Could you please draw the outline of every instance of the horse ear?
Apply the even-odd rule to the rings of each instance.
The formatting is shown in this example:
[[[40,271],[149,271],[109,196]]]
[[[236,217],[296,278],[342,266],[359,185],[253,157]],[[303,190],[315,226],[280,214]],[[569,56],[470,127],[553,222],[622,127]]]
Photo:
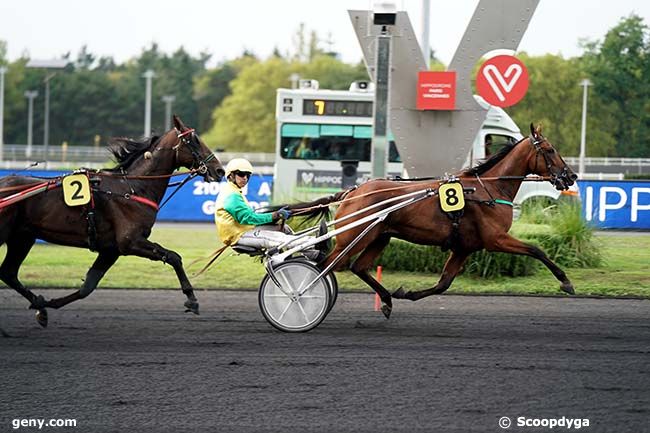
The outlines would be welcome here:
[[[183,131],[187,128],[182,121],[178,116],[174,114],[172,117],[175,128],[179,130],[179,131]]]
[[[530,130],[531,136],[535,137],[536,133],[535,127],[534,126],[532,122],[530,124]]]
[[[539,136],[543,135],[542,134],[542,126],[540,123],[536,128],[536,134]]]

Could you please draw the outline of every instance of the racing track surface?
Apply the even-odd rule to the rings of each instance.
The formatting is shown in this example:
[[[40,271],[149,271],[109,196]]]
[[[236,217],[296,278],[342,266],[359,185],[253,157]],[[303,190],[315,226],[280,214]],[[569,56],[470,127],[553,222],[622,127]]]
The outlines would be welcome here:
[[[218,432],[500,432],[497,422],[501,416],[537,418],[560,417],[589,419],[590,427],[578,430],[588,432],[650,432],[650,301],[520,297],[437,296],[414,303],[399,300],[389,321],[372,310],[372,295],[343,293],[331,314],[316,330],[306,334],[283,334],[272,329],[259,314],[255,292],[228,291],[198,292],[203,315],[191,316],[181,312],[182,295],[176,291],[121,291],[100,289],[87,299],[59,311],[50,311],[50,327],[40,330],[24,301],[14,291],[0,290],[0,327],[12,337],[0,337],[0,432],[38,430],[11,428],[15,418],[76,418],[77,429],[45,428],[41,431]],[[558,427],[553,430],[513,427],[507,431],[577,431]],[[61,291],[44,291],[47,297],[62,295]]]

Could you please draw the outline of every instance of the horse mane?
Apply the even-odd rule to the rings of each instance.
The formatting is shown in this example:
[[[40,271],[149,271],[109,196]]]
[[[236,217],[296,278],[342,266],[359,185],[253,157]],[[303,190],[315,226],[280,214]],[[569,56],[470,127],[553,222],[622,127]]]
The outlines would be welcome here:
[[[111,140],[108,146],[108,150],[112,155],[117,165],[109,170],[111,171],[126,170],[133,164],[135,160],[150,148],[152,144],[156,142],[161,137],[157,136],[152,136],[141,141],[137,141],[126,137],[116,137]]]
[[[463,171],[460,175],[469,176],[474,176],[483,174],[487,171],[493,167],[502,160],[520,143],[527,137],[524,137],[515,143],[509,144],[504,145],[497,153],[493,154],[490,158],[483,162],[473,167]]]

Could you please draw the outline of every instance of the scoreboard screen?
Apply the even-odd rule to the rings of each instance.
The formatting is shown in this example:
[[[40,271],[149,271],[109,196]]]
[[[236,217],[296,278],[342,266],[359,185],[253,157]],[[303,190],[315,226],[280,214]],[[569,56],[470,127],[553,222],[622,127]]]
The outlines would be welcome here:
[[[355,101],[337,100],[315,99],[303,99],[303,115],[326,116],[368,117],[373,117],[373,105],[372,101]]]

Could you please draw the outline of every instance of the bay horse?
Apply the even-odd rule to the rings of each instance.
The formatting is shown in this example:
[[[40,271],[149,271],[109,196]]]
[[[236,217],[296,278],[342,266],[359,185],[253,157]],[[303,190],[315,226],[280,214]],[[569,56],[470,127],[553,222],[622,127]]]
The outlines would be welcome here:
[[[512,202],[525,176],[533,174],[546,178],[559,190],[566,190],[575,182],[577,176],[541,132],[541,128],[530,124],[530,135],[516,143],[507,146],[483,163],[456,175],[464,188],[475,191],[465,197],[466,205],[457,219],[442,211],[437,195],[414,203],[391,213],[368,233],[342,257],[333,270],[341,271],[349,268],[381,297],[383,314],[389,319],[392,308],[392,298],[415,300],[446,291],[471,253],[484,249],[489,251],[528,255],[541,261],[561,283],[560,289],[569,294],[574,294],[573,286],[565,273],[539,248],[516,239],[508,233],[513,221]],[[423,245],[436,245],[451,250],[438,283],[434,286],[425,290],[409,291],[399,288],[392,294],[368,273],[377,258],[388,244],[392,237]],[[335,215],[336,220],[385,200],[409,193],[426,189],[439,190],[441,181],[424,180],[408,182],[385,180],[371,180],[350,191],[347,195],[336,194],[331,201],[345,197]],[[320,266],[327,267],[370,224],[365,224],[337,234],[334,249]],[[362,212],[335,227],[342,227],[368,215]]]
[[[174,127],[160,137],[153,136],[142,141],[120,138],[114,139],[109,147],[117,162],[116,168],[86,172],[91,186],[90,201],[87,205],[70,207],[64,203],[64,195],[60,178],[47,180],[30,177],[11,175],[0,179],[0,204],[13,194],[29,191],[42,186],[42,192],[0,208],[0,245],[7,244],[6,256],[0,267],[0,279],[27,299],[31,309],[35,309],[37,321],[44,327],[48,324],[47,308],[58,309],[74,301],[87,297],[97,286],[102,277],[120,256],[133,255],[171,264],[187,299],[184,304],[186,310],[199,314],[199,304],[182,264],[180,255],[148,240],[152,227],[155,222],[160,202],[164,195],[173,172],[180,167],[188,168],[193,175],[200,174],[207,181],[220,181],[224,174],[222,164],[200,139],[195,132],[174,115],[173,120]],[[80,289],[64,297],[47,300],[25,288],[18,278],[19,269],[37,239],[66,246],[90,249],[97,252],[98,256],[88,271]]]

